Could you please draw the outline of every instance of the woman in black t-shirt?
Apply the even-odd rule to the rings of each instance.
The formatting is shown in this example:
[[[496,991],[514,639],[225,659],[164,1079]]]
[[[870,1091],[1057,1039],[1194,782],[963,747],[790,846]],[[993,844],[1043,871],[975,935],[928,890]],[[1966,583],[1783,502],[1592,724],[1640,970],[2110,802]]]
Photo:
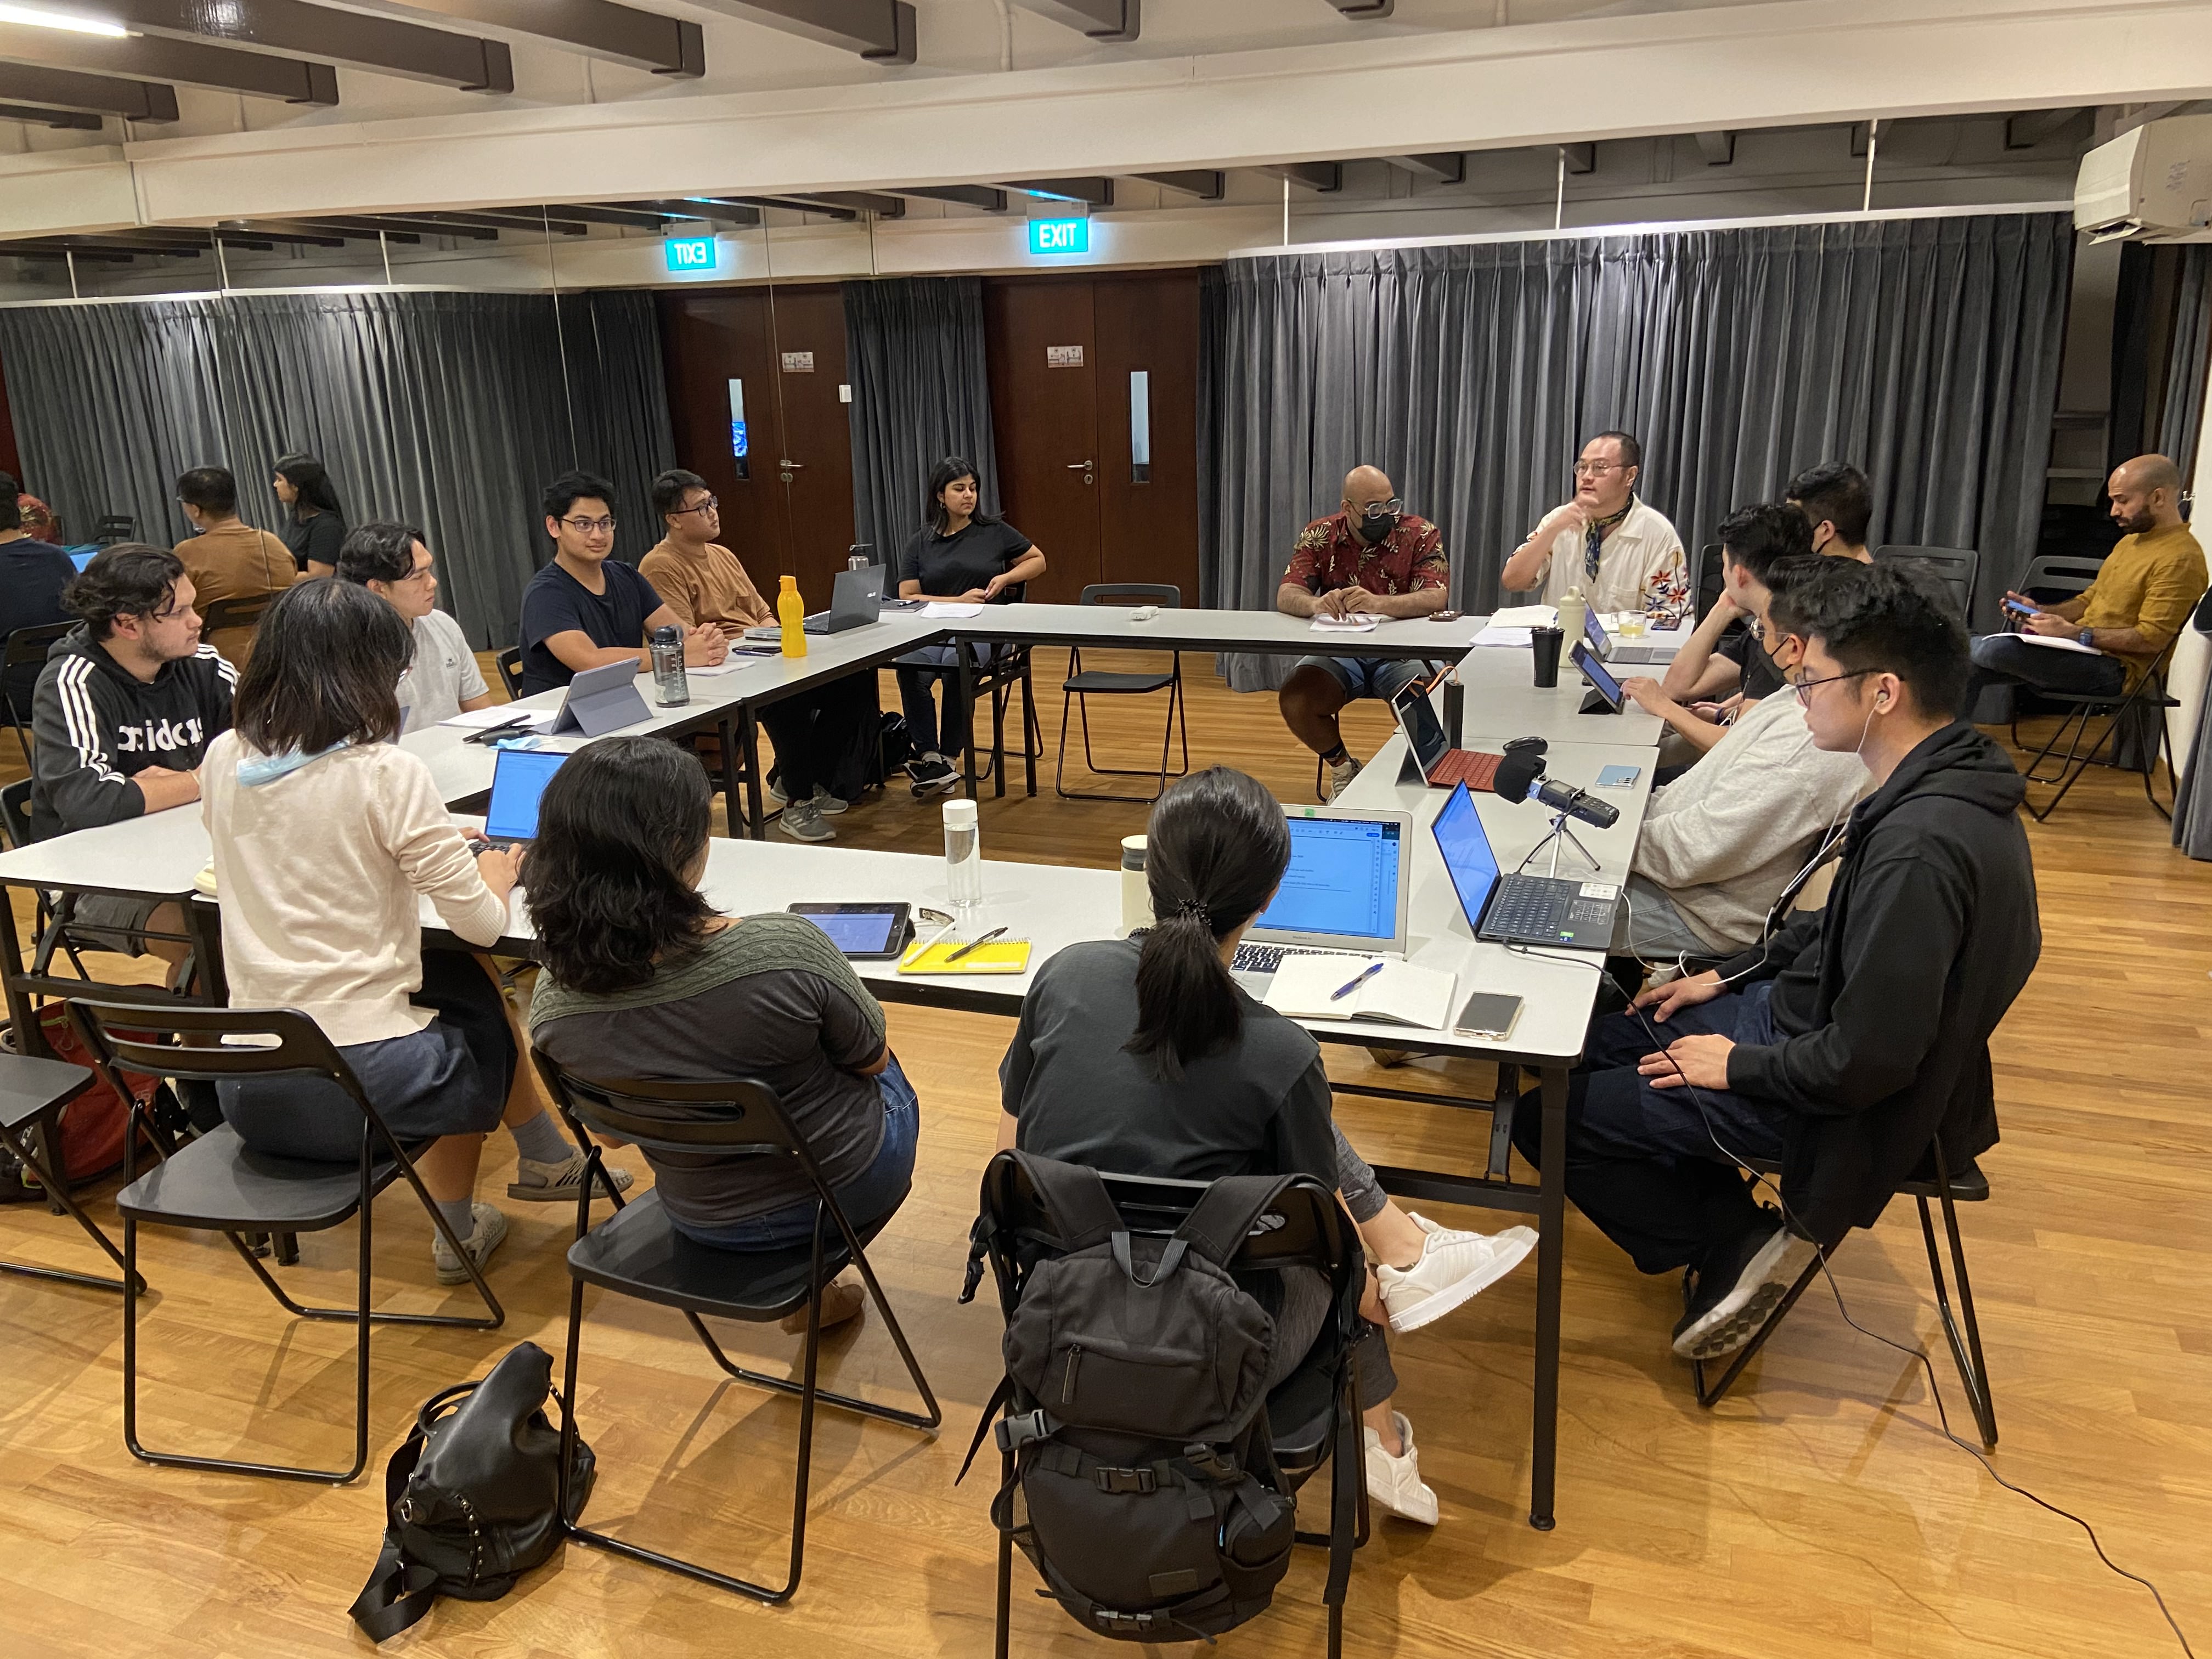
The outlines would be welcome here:
[[[274,490],[287,513],[280,532],[301,572],[311,577],[334,575],[346,527],[338,500],[324,465],[313,456],[297,453],[280,459],[275,465]]]
[[[980,508],[978,476],[975,465],[961,457],[947,457],[932,470],[927,510],[931,522],[910,540],[899,557],[899,597],[969,604],[1012,603],[1023,585],[1045,573],[1046,556],[1016,529]],[[951,789],[957,776],[948,758],[967,746],[971,713],[959,700],[953,647],[925,647],[898,660],[896,674],[915,757],[906,766],[916,798]],[[946,681],[942,731],[931,687]],[[994,647],[976,647],[978,663],[988,663]]]

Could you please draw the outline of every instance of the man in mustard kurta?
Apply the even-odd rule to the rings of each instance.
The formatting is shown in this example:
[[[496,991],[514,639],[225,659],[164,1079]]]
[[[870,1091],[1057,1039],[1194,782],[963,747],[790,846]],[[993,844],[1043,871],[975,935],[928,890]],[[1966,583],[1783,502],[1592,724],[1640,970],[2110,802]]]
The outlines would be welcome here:
[[[2112,516],[2125,533],[2106,560],[2091,587],[2060,605],[2046,607],[2009,592],[2006,602],[2029,608],[2019,634],[1989,635],[1973,642],[1974,671],[1961,711],[1970,714],[1983,686],[2008,681],[2063,693],[2118,697],[2133,689],[2186,623],[2209,585],[2204,553],[2179,513],[2181,479],[2174,463],[2160,454],[2136,457],[2115,470],[2108,482]]]

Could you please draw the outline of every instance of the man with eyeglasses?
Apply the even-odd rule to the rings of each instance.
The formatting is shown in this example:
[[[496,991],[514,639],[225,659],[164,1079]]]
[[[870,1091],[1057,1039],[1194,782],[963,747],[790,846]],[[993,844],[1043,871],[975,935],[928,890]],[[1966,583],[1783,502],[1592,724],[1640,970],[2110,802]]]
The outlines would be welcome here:
[[[774,746],[776,764],[768,787],[781,808],[775,820],[781,833],[811,844],[836,839],[823,818],[843,813],[864,785],[880,718],[873,674],[855,672],[762,708],[759,715]],[[715,541],[720,532],[718,500],[699,474],[677,468],[655,477],[650,493],[665,532],[663,539],[641,559],[639,568],[673,616],[686,626],[714,626],[735,639],[747,628],[770,625],[777,619],[733,551]]]
[[[1360,465],[1348,473],[1339,512],[1311,522],[1301,532],[1278,591],[1277,610],[1295,617],[1424,617],[1449,605],[1449,567],[1437,526],[1405,510],[1389,477],[1373,465]],[[1419,662],[1318,655],[1299,659],[1279,694],[1279,706],[1290,730],[1329,768],[1331,799],[1347,787],[1361,769],[1343,746],[1337,715],[1347,702],[1362,696],[1388,700],[1425,671]]]
[[[1719,968],[1645,989],[1630,1011],[1596,1021],[1571,1088],[1565,1176],[1567,1195],[1647,1273],[1689,1273],[1673,1346],[1679,1357],[1712,1360],[1751,1341],[1819,1249],[1832,1251],[1851,1228],[1872,1226],[1904,1181],[1933,1177],[1935,1143],[1954,1175],[1996,1140],[1989,1037],[2030,976],[2041,948],[2034,872],[2019,813],[2025,783],[2002,749],[1957,715],[1969,670],[1966,629],[1945,600],[1896,568],[1816,560],[1789,589],[1806,642],[1790,683],[1817,749],[1857,757],[1870,788],[1833,840],[1841,854],[1826,906],[1800,913]],[[1741,1169],[1778,1163],[1778,1212]],[[1533,1163],[1541,1160],[1540,1125],[1516,1122],[1515,1141]]]
[[[387,521],[369,521],[349,530],[337,550],[337,579],[363,586],[392,605],[409,624],[413,638],[414,657],[398,687],[403,732],[416,732],[443,722],[459,712],[488,707],[495,701],[457,620],[434,605],[439,587],[433,559],[419,530]]]
[[[1679,534],[1668,519],[1634,494],[1640,474],[1641,449],[1639,441],[1624,431],[1606,431],[1588,441],[1574,469],[1575,495],[1550,511],[1509,557],[1500,577],[1502,587],[1515,593],[1541,588],[1540,602],[1553,605],[1577,586],[1591,609],[1605,614],[1638,613],[1659,629],[1676,627],[1691,608],[1686,563]]]
[[[702,666],[717,665],[727,655],[728,641],[719,628],[687,627],[636,568],[611,558],[615,526],[611,484],[589,473],[571,471],[553,481],[542,497],[546,531],[556,544],[555,558],[533,577],[522,595],[518,643],[522,652],[520,685],[525,696],[566,686],[576,673],[629,658],[645,673],[651,666],[646,638],[661,626],[683,629],[686,665]]]

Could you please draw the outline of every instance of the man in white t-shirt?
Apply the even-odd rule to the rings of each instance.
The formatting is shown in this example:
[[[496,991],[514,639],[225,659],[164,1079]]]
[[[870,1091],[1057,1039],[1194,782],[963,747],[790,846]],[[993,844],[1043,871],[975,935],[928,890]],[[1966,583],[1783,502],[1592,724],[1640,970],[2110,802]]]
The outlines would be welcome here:
[[[1540,588],[1539,602],[1554,605],[1575,586],[1593,609],[1605,613],[1642,612],[1656,627],[1674,628],[1689,611],[1692,601],[1682,541],[1670,521],[1633,493],[1640,473],[1641,447],[1636,437],[1623,432],[1607,430],[1588,441],[1575,467],[1576,494],[1548,514],[1506,561],[1500,586],[1515,593]]]
[[[415,659],[398,686],[403,732],[422,730],[446,720],[459,712],[483,708],[495,701],[457,621],[434,605],[438,586],[432,557],[419,531],[387,521],[369,521],[350,530],[340,547],[337,578],[363,586],[392,605],[411,626]]]

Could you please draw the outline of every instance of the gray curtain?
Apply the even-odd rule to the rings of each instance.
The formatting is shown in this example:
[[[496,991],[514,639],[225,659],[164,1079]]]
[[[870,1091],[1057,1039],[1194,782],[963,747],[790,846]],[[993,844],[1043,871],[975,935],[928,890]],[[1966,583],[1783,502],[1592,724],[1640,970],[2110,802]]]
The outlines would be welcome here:
[[[557,326],[550,295],[367,291],[0,309],[0,349],[27,472],[73,526],[87,527],[103,512],[133,512],[141,538],[167,545],[187,531],[172,495],[175,476],[191,465],[223,464],[238,475],[244,517],[274,529],[282,513],[270,486],[274,459],[290,450],[317,454],[330,470],[349,523],[385,516],[421,526],[441,562],[441,599],[481,649],[512,643],[521,587],[550,552],[536,505],[539,490],[556,473],[578,465],[609,476],[617,489],[618,553],[634,558],[653,541],[646,485],[674,454],[655,322],[647,295],[597,292],[565,297]]]
[[[980,278],[967,276],[848,281],[842,285],[848,335],[848,368],[853,392],[850,421],[856,541],[872,545],[880,562],[890,563],[924,522],[927,482],[932,468],[948,454],[966,457],[977,467],[981,504],[988,513],[1000,510]]]
[[[2193,478],[2203,417],[2209,355],[2212,355],[2212,245],[2190,244],[2173,250],[2179,258],[2174,314],[2162,408],[2159,450],[2177,463],[2185,483]]]
[[[1611,426],[1637,433],[1645,447],[1640,492],[1697,548],[1735,505],[1775,497],[1796,470],[1827,458],[1860,464],[1875,486],[1875,541],[1974,548],[1983,556],[1977,609],[1984,611],[2034,550],[2070,273],[2073,228],[2064,214],[1999,215],[1493,243],[1236,260],[1206,276],[1203,289],[1200,404],[1201,589],[1208,605],[1267,606],[1299,526],[1337,505],[1342,474],[1363,461],[1387,470],[1410,507],[1441,525],[1454,564],[1455,604],[1471,612],[1494,606],[1503,559],[1569,487],[1571,461],[1583,437]],[[1239,690],[1278,684],[1287,665],[1237,659],[1229,671]]]

